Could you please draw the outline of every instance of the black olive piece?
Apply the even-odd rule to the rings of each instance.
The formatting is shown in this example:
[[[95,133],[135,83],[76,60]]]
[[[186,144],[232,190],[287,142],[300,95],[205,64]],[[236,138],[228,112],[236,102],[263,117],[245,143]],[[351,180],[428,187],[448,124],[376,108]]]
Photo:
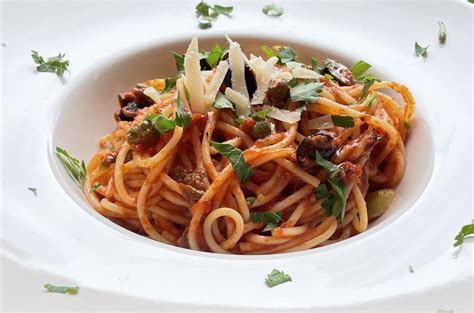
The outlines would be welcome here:
[[[327,70],[331,76],[333,76],[341,85],[346,86],[350,86],[354,84],[354,78],[351,71],[344,65],[335,61],[331,59],[327,59],[325,62],[325,70]]]

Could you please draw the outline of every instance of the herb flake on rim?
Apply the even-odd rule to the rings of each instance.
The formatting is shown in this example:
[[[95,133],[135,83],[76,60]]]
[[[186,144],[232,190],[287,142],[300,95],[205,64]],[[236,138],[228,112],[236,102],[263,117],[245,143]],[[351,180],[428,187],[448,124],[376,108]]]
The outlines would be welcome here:
[[[282,271],[275,269],[273,269],[271,273],[267,275],[267,277],[265,280],[267,286],[271,288],[280,284],[287,282],[291,282],[292,278],[287,274]]]
[[[283,15],[284,11],[283,7],[277,5],[273,3],[272,4],[266,5],[262,8],[262,12],[266,15],[271,16],[275,16],[277,17]]]
[[[48,292],[56,293],[69,294],[73,295],[77,294],[80,288],[78,286],[74,287],[64,286],[59,286],[53,285],[48,283],[44,285],[44,288],[46,288]]]

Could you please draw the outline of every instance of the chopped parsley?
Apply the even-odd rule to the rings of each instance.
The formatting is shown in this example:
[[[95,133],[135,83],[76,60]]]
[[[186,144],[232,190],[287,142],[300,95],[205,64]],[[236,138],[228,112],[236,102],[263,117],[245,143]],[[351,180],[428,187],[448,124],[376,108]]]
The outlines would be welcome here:
[[[226,98],[225,95],[219,92],[218,91],[216,98],[216,99],[213,105],[213,108],[220,109],[224,109],[228,108],[232,110],[233,111],[235,111],[235,107],[233,103]]]
[[[345,116],[331,115],[331,118],[334,125],[339,127],[348,128],[354,127],[355,125],[353,117],[349,116]]]
[[[359,100],[364,98],[367,94],[370,89],[370,88],[374,83],[375,81],[379,81],[378,80],[369,74],[364,77],[363,82],[364,85],[360,94],[358,98]]]
[[[410,273],[414,273],[414,270],[411,264],[408,269]]]
[[[329,197],[330,195],[326,185],[325,184],[321,184],[316,188],[315,188],[314,192],[317,199],[325,199]]]
[[[250,218],[253,223],[266,223],[266,225],[264,229],[263,228],[263,232],[270,231],[275,228],[278,227],[278,223],[282,220],[281,218],[281,214],[279,213],[267,212],[253,212],[251,213],[250,214]]]
[[[249,177],[255,174],[255,170],[247,165],[244,158],[242,150],[229,144],[225,144],[216,142],[209,140],[210,145],[214,147],[217,151],[229,160],[236,174],[241,182],[245,182]]]
[[[145,118],[144,122],[151,122],[151,127],[153,127],[162,135],[172,130],[177,126],[185,128],[191,123],[192,119],[191,114],[184,110],[184,107],[179,95],[178,94],[177,101],[177,109],[174,120],[169,119],[161,114],[152,114]]]
[[[203,29],[207,29],[212,27],[212,23],[219,15],[223,15],[230,16],[233,10],[232,6],[227,7],[219,5],[210,6],[206,2],[202,1],[197,4],[195,8],[199,28]]]
[[[455,242],[453,246],[456,247],[462,244],[463,243],[465,238],[471,235],[474,235],[474,221],[470,224],[464,225],[460,231],[455,238]]]
[[[421,56],[423,57],[427,57],[427,51],[429,47],[430,46],[423,47],[418,44],[418,42],[415,42],[415,56],[417,57]]]
[[[33,61],[38,65],[35,69],[39,72],[49,72],[54,73],[59,76],[63,77],[65,71],[68,70],[69,60],[64,60],[65,54],[60,53],[56,56],[45,59],[39,55],[37,51],[31,50],[31,54]]]
[[[266,5],[262,8],[262,12],[267,15],[270,16],[281,16],[284,12],[284,11],[283,7],[275,5],[273,2],[272,4]]]
[[[375,94],[373,93],[371,93],[371,95],[370,93],[362,104],[364,106],[368,109],[370,109],[374,102],[375,102],[376,98]]]
[[[325,210],[326,215],[329,216],[334,215],[340,222],[343,220],[345,212],[344,211],[345,204],[347,200],[348,195],[344,185],[337,175],[339,171],[339,166],[332,163],[326,160],[322,157],[318,151],[316,151],[316,163],[327,170],[328,170],[329,174],[328,181],[332,188],[335,193],[324,193],[317,189],[316,188],[315,192],[319,192],[320,196],[325,196],[324,200],[321,205]]]
[[[325,83],[314,82],[304,83],[306,82],[301,82],[290,88],[290,93],[291,101],[315,102],[319,96]]]
[[[82,188],[86,175],[86,169],[84,161],[80,161],[69,155],[67,151],[59,147],[56,147],[56,154],[62,164],[68,173],[71,178]]]
[[[92,193],[96,191],[96,190],[100,185],[99,183],[95,183],[90,189],[89,193]]]
[[[32,193],[33,191],[33,193],[36,198],[37,194],[37,188],[33,187],[28,187],[28,191],[29,189]]]
[[[371,65],[362,60],[359,60],[358,62],[354,64],[351,70],[352,73],[355,79],[357,80],[364,76],[364,75],[371,67]]]
[[[208,65],[212,68],[216,66],[221,59],[222,56],[224,52],[223,51],[219,44],[216,44],[208,54],[206,57],[206,61]]]
[[[273,269],[271,273],[267,275],[267,277],[265,281],[268,287],[273,287],[286,282],[292,281],[292,278],[287,274],[286,274],[282,271],[276,270],[278,269]]]
[[[265,109],[256,112],[250,115],[250,117],[256,121],[264,121],[267,115],[267,114],[271,112],[271,109]]]
[[[253,205],[257,199],[255,198],[257,197],[247,197],[246,200],[246,202],[250,204],[251,205]]]
[[[178,75],[179,74],[184,72],[184,55],[179,54],[175,52],[172,52],[175,62],[178,71]]]
[[[411,126],[409,122],[408,121],[404,121],[403,124],[406,129],[411,129]]]
[[[270,58],[275,56],[279,59],[279,63],[281,64],[285,64],[288,62],[297,62],[296,55],[295,51],[291,48],[286,46],[280,47],[279,48],[278,52],[277,52],[273,49],[265,45],[264,45],[260,47],[265,54],[265,55]]]
[[[438,21],[439,29],[438,35],[439,43],[441,44],[445,44],[447,37],[446,31],[446,27],[443,21]]]
[[[79,287],[78,286],[74,287],[64,286],[56,286],[48,283],[44,285],[44,288],[46,288],[48,292],[58,293],[75,295],[76,294],[78,293],[79,289]]]
[[[170,91],[176,87],[177,78],[176,77],[172,78],[174,77],[170,78],[166,78],[165,80],[165,84],[164,88],[160,91],[160,94],[163,94]]]

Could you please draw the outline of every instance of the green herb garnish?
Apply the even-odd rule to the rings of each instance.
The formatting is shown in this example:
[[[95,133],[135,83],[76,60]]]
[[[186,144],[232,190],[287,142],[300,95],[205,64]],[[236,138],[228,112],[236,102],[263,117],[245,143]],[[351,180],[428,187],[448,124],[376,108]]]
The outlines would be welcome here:
[[[409,122],[408,121],[404,121],[403,124],[406,129],[411,129],[411,126]]]
[[[360,79],[365,73],[365,72],[371,68],[371,65],[362,60],[359,60],[358,62],[354,64],[351,70],[352,73],[355,79]]]
[[[218,43],[217,45],[216,43],[208,55],[206,57],[206,61],[208,65],[212,68],[216,66],[221,59],[222,55],[223,55],[223,51]]]
[[[177,78],[176,77],[172,77],[170,78],[166,78],[165,80],[165,84],[164,88],[160,91],[160,94],[163,94],[170,91],[176,87]]]
[[[443,21],[438,21],[439,29],[438,35],[439,43],[441,44],[445,44],[447,37],[446,31],[446,27]]]
[[[420,56],[425,57],[427,56],[427,51],[429,47],[430,46],[423,47],[418,44],[418,42],[415,42],[415,55],[416,57]]]
[[[279,48],[279,52],[278,55],[281,62],[282,63],[284,64],[288,62],[296,61],[296,54],[292,48],[285,46]]]
[[[278,53],[271,48],[265,45],[264,45],[262,46],[261,47],[261,48],[265,55],[269,58],[274,57],[274,56],[278,57]]]
[[[265,109],[256,112],[250,115],[251,118],[258,122],[259,121],[264,121],[268,113],[269,113],[273,110],[269,109]]]
[[[69,155],[67,151],[59,147],[56,147],[56,154],[71,178],[82,188],[86,175],[86,169],[84,161],[80,161],[76,159]]]
[[[315,188],[314,192],[316,196],[317,199],[325,199],[329,197],[330,195],[329,191],[328,190],[326,185],[325,184],[321,184],[316,188]]]
[[[188,112],[184,110],[184,105],[181,100],[180,96],[178,93],[177,100],[177,109],[175,119],[175,123],[176,125],[181,127],[184,129],[189,126],[192,120],[191,114]]]
[[[221,14],[228,16],[232,13],[233,7],[231,6],[227,7],[219,5],[210,6],[206,2],[202,1],[197,4],[195,8],[196,14],[197,19],[198,17],[198,24],[201,29],[207,29],[212,27],[212,22]]]
[[[370,75],[366,75],[363,80],[363,83],[364,85],[360,94],[358,98],[359,100],[364,98],[367,94],[371,87],[377,79],[373,77]]]
[[[462,244],[463,243],[465,238],[471,235],[474,235],[474,220],[473,223],[465,225],[462,228],[455,238],[455,242],[453,246],[456,247]]]
[[[36,198],[37,194],[37,188],[33,187],[28,187],[27,189],[33,192],[33,193]]]
[[[235,111],[235,107],[233,103],[226,98],[225,95],[219,92],[218,92],[216,96],[216,98],[214,104],[213,103],[213,108],[220,109],[225,109],[227,108],[233,110],[231,111]]]
[[[324,83],[314,82],[304,83],[306,82],[301,82],[290,88],[290,93],[291,101],[302,101],[311,103],[316,101],[322,91],[323,86],[324,88]]]
[[[318,151],[316,151],[316,163],[327,170],[328,170],[329,174],[328,181],[332,188],[334,193],[327,197],[325,201],[322,202],[322,207],[325,209],[326,215],[330,216],[331,215],[335,216],[340,222],[343,220],[345,214],[344,210],[345,204],[347,200],[348,195],[344,185],[337,175],[339,171],[339,166],[332,163],[326,160],[322,157]]]
[[[101,186],[100,185],[99,183],[96,183],[90,188],[89,193],[91,194],[96,191],[97,188]]]
[[[355,125],[353,117],[349,116],[345,116],[331,115],[331,118],[334,125],[339,127],[348,128],[354,127]]]
[[[370,93],[362,104],[364,106],[368,109],[370,109],[374,102],[375,102],[376,98],[375,94],[373,93],[371,93],[371,95]]]
[[[273,3],[272,4],[266,5],[262,8],[262,12],[267,15],[270,16],[281,16],[284,12],[284,11],[283,7],[278,6]]]
[[[268,287],[273,287],[286,282],[292,281],[292,278],[287,274],[286,274],[282,271],[276,270],[278,269],[273,269],[271,273],[267,275],[267,277],[265,281]]]
[[[255,198],[257,197],[247,197],[246,200],[246,202],[250,204],[251,205],[253,205],[257,199]]]
[[[265,223],[266,225],[264,229],[261,231],[270,231],[275,228],[278,227],[278,224],[281,220],[281,214],[279,213],[267,212],[254,212],[250,213],[250,218],[253,223]]]
[[[38,65],[35,69],[39,72],[52,72],[61,77],[63,76],[65,71],[68,70],[69,60],[64,60],[65,54],[59,53],[57,56],[48,58],[45,62],[43,57],[39,55],[37,51],[31,50],[31,55],[34,61]]]
[[[217,151],[229,160],[236,174],[241,182],[245,182],[249,177],[255,174],[255,170],[247,165],[244,158],[242,150],[229,144],[225,144],[216,142],[209,140],[210,145],[214,147]]]
[[[183,73],[184,71],[184,55],[179,54],[175,52],[172,52],[178,72],[178,74]]]
[[[154,114],[147,117],[146,120],[153,122],[153,124],[159,132],[162,135],[172,130],[176,127],[176,125],[175,121],[167,118],[164,115],[160,114],[158,115]]]
[[[408,269],[410,273],[414,273],[414,270],[411,264]]]
[[[58,293],[75,295],[76,294],[78,293],[79,289],[79,287],[78,286],[74,287],[62,286],[56,286],[48,283],[44,285],[44,288],[46,288],[48,292]]]

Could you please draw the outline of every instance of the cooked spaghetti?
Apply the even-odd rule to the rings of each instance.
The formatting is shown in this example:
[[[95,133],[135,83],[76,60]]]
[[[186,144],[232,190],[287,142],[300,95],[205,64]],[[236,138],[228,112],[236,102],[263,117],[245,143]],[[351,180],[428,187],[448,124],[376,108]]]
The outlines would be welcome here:
[[[314,58],[310,66],[301,63],[290,47],[262,47],[268,58],[244,54],[239,45],[228,38],[229,46],[223,50],[217,45],[209,52],[198,52],[198,40],[193,38],[184,56],[174,54],[179,73],[176,78],[157,79],[138,84],[133,90],[119,95],[120,109],[115,114],[117,128],[99,140],[100,149],[89,162],[83,191],[89,202],[99,213],[125,228],[163,243],[203,251],[238,254],[267,254],[300,251],[341,241],[366,230],[369,223],[383,214],[389,207],[395,195],[393,188],[402,180],[404,169],[404,147],[414,110],[414,100],[406,87],[395,82],[381,81],[366,73],[369,65],[361,60],[351,69],[329,58],[319,68]],[[402,96],[404,106],[398,104],[385,90],[391,90]]]

